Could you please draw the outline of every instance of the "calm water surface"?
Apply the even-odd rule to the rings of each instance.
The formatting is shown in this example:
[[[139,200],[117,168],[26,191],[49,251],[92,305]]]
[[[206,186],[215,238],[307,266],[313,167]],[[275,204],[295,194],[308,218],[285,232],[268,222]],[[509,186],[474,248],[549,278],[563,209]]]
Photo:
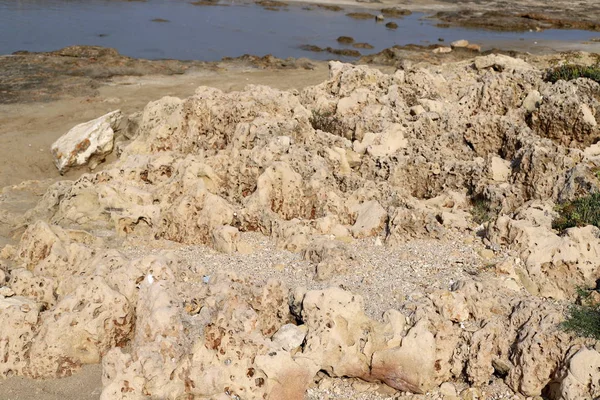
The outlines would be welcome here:
[[[437,28],[434,21],[425,20],[423,14],[416,14],[397,20],[398,29],[390,30],[372,20],[355,20],[344,15],[349,9],[339,12],[318,9],[306,10],[300,5],[291,5],[280,11],[271,11],[255,5],[234,3],[217,6],[195,6],[184,0],[149,0],[145,2],[132,2],[113,0],[0,0],[0,54],[9,54],[17,50],[48,51],[75,44],[96,45],[114,47],[127,56],[152,59],[168,58],[179,59],[218,60],[226,56],[233,57],[248,53],[259,55],[272,54],[278,57],[307,57],[319,59],[333,58],[331,54],[307,52],[298,48],[304,44],[342,48],[334,39],[342,35],[354,37],[357,42],[368,42],[376,47],[372,50],[359,49],[364,54],[373,53],[394,45],[436,43],[441,36],[447,42],[464,38],[488,46],[513,43],[535,46],[534,42],[552,40],[579,43],[597,35],[591,32],[571,30],[549,30],[542,32],[511,33],[455,28]],[[151,21],[157,18],[169,20],[163,23]]]

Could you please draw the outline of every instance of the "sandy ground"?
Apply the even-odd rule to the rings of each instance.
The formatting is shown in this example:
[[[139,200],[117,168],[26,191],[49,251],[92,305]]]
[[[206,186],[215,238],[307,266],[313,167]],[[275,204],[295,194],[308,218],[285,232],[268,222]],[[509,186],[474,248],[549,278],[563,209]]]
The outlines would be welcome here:
[[[102,388],[102,383],[101,378],[102,370],[101,365],[89,365],[82,368],[82,370],[73,376],[57,380],[35,380],[19,377],[8,378],[0,383],[0,399],[7,400],[97,400],[101,394]]]

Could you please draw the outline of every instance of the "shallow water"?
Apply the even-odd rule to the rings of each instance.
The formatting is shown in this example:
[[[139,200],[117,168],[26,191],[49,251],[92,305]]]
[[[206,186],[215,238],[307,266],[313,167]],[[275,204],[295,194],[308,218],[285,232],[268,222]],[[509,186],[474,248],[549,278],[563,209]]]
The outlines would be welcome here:
[[[336,38],[343,35],[355,38],[357,42],[368,42],[376,47],[371,50],[359,49],[362,54],[370,54],[394,45],[438,43],[438,38],[444,38],[446,43],[460,39],[467,39],[475,43],[483,43],[484,47],[544,46],[547,40],[579,43],[597,35],[592,32],[572,30],[549,30],[541,32],[510,33],[458,28],[440,28],[435,26],[435,21],[424,19],[424,14],[416,14],[396,20],[399,26],[397,30],[391,30],[373,20],[355,20],[345,15],[350,9],[339,12],[328,11],[311,6],[312,10],[306,10],[300,5],[291,5],[280,11],[271,11],[252,4],[228,3],[218,6],[196,6],[182,0],[150,0],[146,2],[103,0],[0,0],[0,54],[9,54],[17,50],[48,51],[75,44],[96,45],[116,48],[121,53],[132,57],[153,59],[168,58],[179,59],[218,60],[226,56],[233,57],[245,54],[265,55],[272,54],[278,57],[308,57],[318,59],[336,58],[332,54],[308,52],[299,48],[303,43],[322,47],[353,48],[337,44]],[[170,22],[152,22],[157,18],[165,19]]]

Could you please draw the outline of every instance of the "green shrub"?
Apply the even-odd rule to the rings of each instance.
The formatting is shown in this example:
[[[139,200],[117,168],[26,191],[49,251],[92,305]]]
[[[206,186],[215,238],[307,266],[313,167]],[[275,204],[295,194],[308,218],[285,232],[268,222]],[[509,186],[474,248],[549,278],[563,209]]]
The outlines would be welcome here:
[[[472,208],[471,212],[473,219],[477,224],[481,224],[489,221],[495,217],[497,213],[492,207],[490,201],[481,196],[477,196],[471,199]]]
[[[549,69],[546,73],[545,80],[548,82],[554,83],[559,80],[563,80],[567,81],[579,78],[587,78],[593,80],[598,83],[600,83],[600,65],[587,66],[575,64],[566,64]]]
[[[578,292],[581,304],[574,304],[569,309],[567,319],[560,325],[564,330],[572,332],[580,336],[592,338],[600,341],[600,310],[598,304],[593,302],[591,299],[591,292],[582,289],[578,289]]]
[[[568,228],[589,225],[593,225],[600,228],[600,193],[593,193],[591,194],[572,201],[563,203],[556,208],[560,216],[553,221],[553,228],[560,230],[563,230]]]

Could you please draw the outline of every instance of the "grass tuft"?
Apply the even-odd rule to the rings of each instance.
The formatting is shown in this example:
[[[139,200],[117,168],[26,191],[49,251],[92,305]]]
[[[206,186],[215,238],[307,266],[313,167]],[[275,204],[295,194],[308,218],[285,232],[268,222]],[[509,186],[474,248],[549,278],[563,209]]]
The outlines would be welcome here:
[[[599,305],[592,300],[590,291],[579,288],[577,290],[581,304],[575,304],[571,305],[568,311],[567,319],[561,324],[561,328],[567,331],[573,332],[579,336],[600,340],[600,312]]]
[[[478,224],[482,224],[491,220],[498,214],[491,205],[490,201],[485,198],[481,196],[477,196],[471,199],[472,206],[471,213],[473,217],[474,222]]]
[[[559,217],[554,220],[552,225],[554,229],[561,230],[573,227],[579,227],[589,225],[593,225],[600,228],[600,193],[594,193],[562,204],[557,207]]]
[[[579,78],[588,78],[600,84],[600,65],[587,66],[575,64],[564,64],[566,65],[557,66],[550,69],[546,72],[545,79],[548,82],[554,83],[560,80],[564,80],[567,81]]]

